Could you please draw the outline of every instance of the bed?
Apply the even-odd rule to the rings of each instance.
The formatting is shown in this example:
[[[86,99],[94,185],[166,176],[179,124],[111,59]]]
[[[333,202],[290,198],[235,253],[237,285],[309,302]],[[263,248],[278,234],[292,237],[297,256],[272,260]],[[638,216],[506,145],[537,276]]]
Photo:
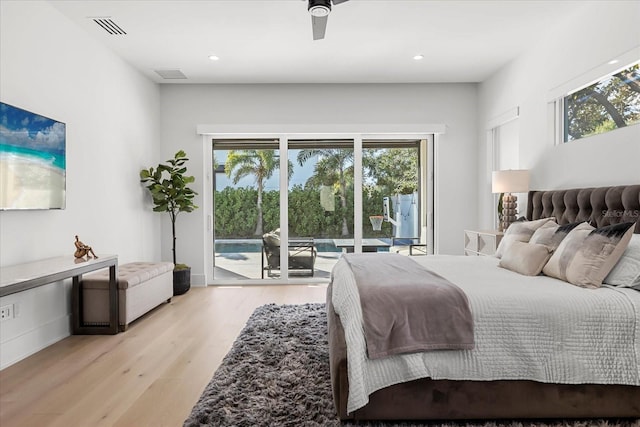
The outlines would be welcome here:
[[[363,351],[355,343],[348,353],[344,322],[340,316],[343,297],[337,297],[339,309],[334,304],[334,296],[345,294],[343,272],[335,270],[327,295],[331,379],[336,408],[340,419],[369,420],[504,419],[560,418],[640,417],[640,291],[604,285],[596,291],[585,290],[550,277],[526,277],[496,266],[499,261],[491,257],[430,256],[414,258],[441,275],[456,278],[450,280],[467,292],[475,317],[480,294],[468,280],[470,275],[495,287],[494,303],[508,305],[509,298],[524,298],[534,287],[548,298],[552,289],[561,288],[568,294],[561,298],[587,298],[594,307],[603,307],[603,312],[627,317],[622,322],[627,325],[623,335],[606,344],[620,349],[624,356],[614,356],[615,364],[609,369],[599,360],[601,367],[592,371],[602,372],[603,378],[591,373],[592,379],[581,372],[574,379],[572,371],[576,364],[571,359],[555,361],[555,369],[568,372],[556,377],[533,367],[526,366],[521,369],[504,361],[506,375],[501,375],[499,362],[491,366],[490,346],[484,344],[473,350],[450,350],[426,352],[417,356],[428,367],[419,369],[404,369],[404,380],[385,376],[385,368],[381,368],[375,381],[364,381],[357,375],[362,369],[352,358]],[[632,222],[633,233],[640,234],[640,185],[530,192],[526,219],[533,221],[553,216],[560,225],[587,221],[598,227]],[[488,373],[489,379],[479,379],[465,370],[470,365],[488,363],[482,374]],[[513,294],[503,285],[491,284],[506,275],[508,281],[522,276],[513,287]],[[476,320],[476,335],[491,335],[491,326],[485,318],[483,325]],[[348,331],[353,329],[351,315],[344,312]],[[562,358],[562,353],[549,348],[550,357]],[[476,360],[473,352],[483,353],[480,363]],[[497,309],[497,319],[509,315]],[[539,302],[543,308],[551,299]],[[609,339],[609,334],[605,332],[603,340]]]

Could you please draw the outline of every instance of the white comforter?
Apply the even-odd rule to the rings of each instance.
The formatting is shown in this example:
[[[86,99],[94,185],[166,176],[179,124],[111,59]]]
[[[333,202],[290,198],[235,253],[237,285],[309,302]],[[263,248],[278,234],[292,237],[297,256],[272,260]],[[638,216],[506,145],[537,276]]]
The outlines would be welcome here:
[[[367,359],[358,292],[352,273],[343,259],[334,267],[332,303],[344,326],[347,346],[349,384],[348,413],[367,405],[369,394],[387,386],[420,378],[463,380],[532,380],[543,382],[575,384],[586,383],[640,385],[640,292],[632,289],[605,286],[595,290],[581,288],[549,277],[528,277],[497,267],[498,260],[492,257],[426,256],[411,258],[443,276],[464,290],[468,297],[473,312],[476,348],[472,350],[445,350],[401,355],[373,360]]]

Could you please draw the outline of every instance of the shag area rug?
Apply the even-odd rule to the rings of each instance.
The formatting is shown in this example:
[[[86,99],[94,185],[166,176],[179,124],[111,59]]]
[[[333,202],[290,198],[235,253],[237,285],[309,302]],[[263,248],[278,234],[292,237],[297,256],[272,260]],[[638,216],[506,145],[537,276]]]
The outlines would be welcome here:
[[[185,422],[184,427],[223,426],[253,427],[258,426],[311,426],[415,427],[420,426],[445,427],[639,427],[640,423],[632,420],[538,421],[457,422],[411,423],[341,423],[338,419],[333,400],[330,380],[326,314],[325,304],[283,305],[268,304],[255,310]]]

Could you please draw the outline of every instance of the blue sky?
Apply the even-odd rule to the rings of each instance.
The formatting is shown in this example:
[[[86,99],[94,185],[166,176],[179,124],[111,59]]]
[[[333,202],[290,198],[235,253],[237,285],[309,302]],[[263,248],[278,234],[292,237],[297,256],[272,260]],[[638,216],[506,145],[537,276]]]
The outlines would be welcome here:
[[[0,103],[0,144],[5,144],[40,151],[60,153],[65,151],[65,124],[40,115],[23,110],[4,103]]]
[[[309,159],[302,167],[297,163],[296,158],[298,150],[290,150],[289,157],[294,166],[294,172],[289,182],[289,188],[298,185],[304,186],[308,178],[313,175],[315,165],[317,161],[316,157]],[[228,186],[237,187],[255,187],[255,180],[251,177],[246,177],[240,180],[238,184],[234,185],[231,179],[227,177],[223,172],[216,175],[216,189],[220,190]],[[279,173],[275,173],[273,177],[268,180],[265,184],[265,190],[279,190]],[[215,150],[216,160],[220,166],[225,164],[227,150]]]

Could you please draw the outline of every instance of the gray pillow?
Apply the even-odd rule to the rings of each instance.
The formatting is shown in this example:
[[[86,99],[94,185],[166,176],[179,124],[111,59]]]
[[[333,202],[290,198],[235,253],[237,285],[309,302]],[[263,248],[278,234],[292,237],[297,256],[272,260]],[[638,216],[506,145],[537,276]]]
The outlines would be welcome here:
[[[548,222],[536,230],[529,241],[529,243],[541,244],[547,246],[553,250],[556,250],[561,242],[569,233],[569,232],[582,223],[581,221],[560,226],[554,222]]]
[[[582,287],[591,288],[596,288],[600,286],[607,275],[619,260],[627,246],[633,232],[633,223],[622,223],[596,229],[587,224],[583,223],[574,228],[561,243],[543,269],[544,274],[557,278]]]
[[[555,218],[544,218],[540,220],[516,222],[512,223],[506,231],[496,251],[495,257],[501,258],[515,241],[528,242],[536,230],[549,221],[555,221]]]
[[[615,266],[607,276],[604,281],[605,284],[614,285],[622,287],[631,287],[637,290],[640,290],[640,234],[633,234],[626,249]]]
[[[504,254],[499,263],[499,266],[524,275],[531,276],[536,276],[540,274],[543,268],[551,256],[553,249],[541,244],[526,243],[517,241],[512,243],[508,251]]]

